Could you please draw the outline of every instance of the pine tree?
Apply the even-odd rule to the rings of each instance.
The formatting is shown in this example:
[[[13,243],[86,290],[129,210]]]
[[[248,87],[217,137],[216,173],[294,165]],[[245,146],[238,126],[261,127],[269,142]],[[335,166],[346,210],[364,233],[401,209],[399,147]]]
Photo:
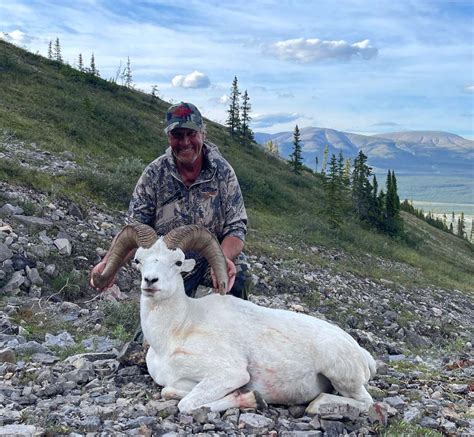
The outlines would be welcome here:
[[[78,60],[78,69],[80,72],[84,72],[84,68],[82,55],[83,54],[79,53]]]
[[[318,165],[319,161],[318,156],[315,156],[315,173],[319,172],[318,171]]]
[[[367,156],[360,150],[358,155],[354,161],[354,169],[352,175],[352,195],[353,207],[360,220],[369,221],[369,213],[372,197],[372,187],[369,178],[372,173],[371,169],[367,164]]]
[[[159,93],[157,85],[153,85],[152,87],[151,94],[151,103],[158,103]]]
[[[394,171],[388,170],[386,185],[387,191],[385,203],[385,211],[384,230],[390,235],[397,235],[401,233],[403,227],[403,223],[400,217],[400,200],[397,191],[397,186],[396,179]],[[431,220],[435,220],[432,217]]]
[[[63,61],[61,53],[60,41],[59,38],[56,38],[53,55],[54,60],[60,63],[64,62]]]
[[[122,82],[125,87],[129,88],[133,88],[133,81],[131,67],[130,63],[130,59],[128,56],[127,61],[127,63],[123,71],[122,76]]]
[[[99,72],[96,67],[95,62],[95,57],[93,52],[91,56],[90,67],[89,71],[92,75],[99,76]]]
[[[302,169],[303,164],[302,155],[302,148],[300,138],[300,132],[297,124],[294,129],[293,138],[293,151],[290,155],[290,164],[295,174],[300,174]]]
[[[253,133],[249,125],[251,119],[250,114],[251,108],[250,99],[246,89],[242,97],[242,104],[240,108],[241,109],[240,130],[241,136],[242,134],[243,145],[248,145],[253,139]]]
[[[326,172],[326,171],[328,155],[329,151],[329,145],[327,144],[324,149],[323,154],[323,160],[321,170],[321,172],[324,176]]]
[[[465,221],[464,212],[461,212],[461,213],[458,219],[457,234],[459,237],[464,238],[465,236],[465,232],[466,228]]]
[[[226,123],[230,131],[231,136],[233,136],[239,131],[240,127],[239,104],[239,100],[240,92],[238,88],[238,81],[237,77],[234,77],[230,93],[230,103],[228,111],[227,109],[228,117]]]
[[[48,46],[48,58],[49,60],[53,60],[53,53],[52,42],[50,39]]]

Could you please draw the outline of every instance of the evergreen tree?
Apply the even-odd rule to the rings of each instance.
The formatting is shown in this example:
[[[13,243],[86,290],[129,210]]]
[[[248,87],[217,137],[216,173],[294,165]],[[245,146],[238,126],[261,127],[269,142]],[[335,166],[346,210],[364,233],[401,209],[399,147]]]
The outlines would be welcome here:
[[[63,61],[61,53],[60,41],[59,38],[56,38],[53,55],[54,60],[60,63],[64,62]]]
[[[240,130],[241,136],[242,134],[243,145],[248,145],[253,139],[253,133],[249,125],[251,119],[250,114],[251,108],[250,99],[246,89],[242,97],[242,104],[240,108],[241,109]]]
[[[79,53],[78,60],[78,69],[80,72],[84,72],[84,67],[82,55],[83,54]]]
[[[125,87],[129,88],[133,88],[133,81],[131,67],[130,63],[130,59],[131,58],[127,57],[127,63],[123,71],[122,76],[122,83]]]
[[[327,204],[326,215],[329,223],[333,226],[339,226],[342,220],[342,175],[339,168],[339,161],[333,153],[329,163],[328,173],[324,184],[325,188],[326,206]]]
[[[48,58],[49,60],[53,60],[53,53],[52,42],[50,39],[48,46]]]
[[[238,88],[238,81],[237,77],[234,77],[230,93],[230,103],[228,111],[227,109],[228,117],[226,123],[230,131],[231,136],[233,136],[239,131],[240,127],[239,104],[240,92]]]
[[[95,62],[95,58],[94,53],[92,53],[91,57],[89,73],[96,76],[99,76],[99,72],[96,67]]]
[[[461,213],[458,219],[457,234],[459,237],[464,238],[465,236],[465,231],[466,227],[465,222],[464,212],[461,212]]]
[[[319,172],[318,171],[318,162],[319,164],[318,156],[315,156],[315,173]]]
[[[369,179],[372,169],[367,164],[367,156],[360,150],[358,155],[354,161],[354,169],[352,175],[352,195],[353,207],[360,220],[369,221],[369,214],[372,198],[372,187]]]
[[[159,93],[157,85],[153,85],[152,87],[151,94],[151,103],[158,103]]]
[[[396,179],[394,171],[388,170],[386,185],[387,191],[385,203],[385,212],[384,229],[388,234],[392,235],[396,235],[401,233],[402,229],[402,221],[400,217],[400,202],[399,197],[397,191],[397,186]]]
[[[295,174],[300,174],[302,169],[303,164],[302,155],[302,148],[300,138],[300,132],[297,124],[294,129],[293,138],[293,151],[290,155],[290,164]]]
[[[327,144],[324,149],[323,154],[323,160],[321,170],[321,172],[324,176],[326,172],[326,171],[328,155],[329,151],[329,145]]]

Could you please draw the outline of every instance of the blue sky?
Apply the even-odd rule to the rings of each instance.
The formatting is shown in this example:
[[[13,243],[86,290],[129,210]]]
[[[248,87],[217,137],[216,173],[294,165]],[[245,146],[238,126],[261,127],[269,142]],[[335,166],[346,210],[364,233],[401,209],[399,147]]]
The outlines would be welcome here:
[[[230,2],[203,0],[192,1],[76,0],[0,0],[0,34],[5,39],[46,56],[49,41],[59,37],[64,59],[74,66],[80,52],[88,64],[92,51],[102,78],[115,78],[120,65],[124,66],[129,56],[135,85],[148,93],[155,84],[165,100],[194,102],[205,116],[224,123],[231,82],[237,75],[241,91],[247,90],[252,104],[253,130],[274,133],[299,127],[314,126],[367,134],[408,130],[443,130],[474,139],[474,2],[470,0],[434,1],[412,0],[388,1],[384,0],[252,1],[234,0]]]

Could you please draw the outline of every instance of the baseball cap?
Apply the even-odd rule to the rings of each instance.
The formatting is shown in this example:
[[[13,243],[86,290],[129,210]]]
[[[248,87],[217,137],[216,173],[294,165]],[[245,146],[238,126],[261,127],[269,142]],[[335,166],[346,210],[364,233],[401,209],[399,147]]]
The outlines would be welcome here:
[[[166,134],[177,128],[186,128],[198,131],[201,131],[203,127],[203,119],[199,111],[196,106],[190,103],[181,102],[174,105],[169,108],[166,114],[166,126],[164,130]]]

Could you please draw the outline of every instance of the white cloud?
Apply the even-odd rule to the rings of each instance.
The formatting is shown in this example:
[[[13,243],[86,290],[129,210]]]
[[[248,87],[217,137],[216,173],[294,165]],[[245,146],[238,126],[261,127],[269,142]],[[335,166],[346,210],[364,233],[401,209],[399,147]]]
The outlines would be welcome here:
[[[272,126],[277,124],[281,124],[293,121],[301,118],[301,115],[297,113],[277,113],[273,114],[265,114],[255,115],[252,120],[252,125],[256,128],[263,128]]]
[[[192,88],[208,88],[210,85],[210,80],[208,76],[200,72],[195,70],[195,71],[187,75],[177,75],[172,79],[172,83],[173,87]]]
[[[213,97],[209,99],[209,103],[210,102],[217,105],[226,105],[229,101],[229,96],[225,94],[220,97]]]
[[[270,46],[270,51],[280,59],[285,60],[291,60],[306,63],[330,59],[348,60],[355,56],[361,57],[364,59],[370,59],[376,56],[378,52],[377,48],[370,46],[370,42],[368,39],[352,44],[342,40],[336,41],[325,41],[318,39],[309,39],[300,38],[281,41],[279,41]]]
[[[474,93],[474,85],[469,85],[471,86],[466,86],[465,89],[466,92],[470,93]]]
[[[401,125],[395,122],[387,121],[383,121],[385,122],[380,122],[372,124],[371,126],[374,127],[397,127],[401,126]]]
[[[18,29],[11,32],[1,32],[0,37],[8,42],[18,45],[24,44],[28,44],[36,38],[30,36],[19,30]]]

